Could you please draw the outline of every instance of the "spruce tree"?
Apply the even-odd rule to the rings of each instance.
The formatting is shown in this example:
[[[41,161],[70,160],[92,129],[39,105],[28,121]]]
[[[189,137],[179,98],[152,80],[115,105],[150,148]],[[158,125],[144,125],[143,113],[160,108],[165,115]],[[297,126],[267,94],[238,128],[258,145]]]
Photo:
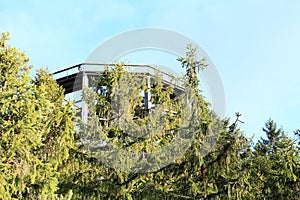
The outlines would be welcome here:
[[[84,89],[84,97],[89,105],[90,117],[94,119],[89,122],[88,127],[95,127],[95,121],[100,124],[96,126],[101,128],[97,131],[93,128],[83,129],[87,131],[81,136],[81,141],[89,141],[75,152],[65,169],[66,178],[62,186],[62,193],[72,189],[74,193],[74,198],[105,199],[215,199],[222,198],[241,199],[246,192],[247,187],[245,183],[248,177],[243,166],[243,158],[249,155],[248,141],[237,128],[237,121],[229,127],[229,119],[221,120],[210,109],[208,103],[201,94],[197,72],[207,66],[204,59],[198,61],[196,48],[188,46],[186,57],[178,58],[187,72],[184,78],[184,83],[193,97],[192,112],[188,113],[186,107],[182,107],[178,98],[174,98],[174,88],[165,86],[159,76],[155,77],[149,89],[146,84],[145,79],[132,75],[122,63],[112,67],[108,67],[99,79],[95,81],[93,87]],[[184,153],[174,159],[166,165],[161,165],[159,158],[153,162],[148,155],[171,144],[181,126],[182,116],[193,113],[193,125],[189,127],[193,134],[190,142]],[[157,106],[157,115],[164,112],[166,117],[163,122],[162,131],[156,132],[154,136],[146,137],[141,134],[136,136],[128,133],[139,126],[152,125],[154,131],[161,130],[155,128],[161,125],[155,123],[155,110],[152,114],[148,111],[143,114],[140,92],[148,90],[151,92],[151,103]],[[105,154],[96,147],[103,140],[120,151],[130,148],[133,156],[129,159],[114,151],[104,150]],[[176,149],[170,149],[161,154],[162,161]],[[152,164],[158,164],[159,168],[151,171],[142,171],[148,167],[152,167]],[[121,165],[114,165],[108,161],[117,157],[122,159],[118,160]],[[120,120],[124,120],[129,126],[120,126]],[[211,142],[205,142],[204,139],[211,139]],[[121,168],[128,165],[132,168]],[[67,172],[73,170],[73,175]],[[116,91],[115,88],[124,88]],[[95,145],[90,141],[96,141]],[[140,158],[143,162],[137,162]],[[91,154],[86,154],[87,150]]]
[[[273,120],[269,120],[263,130],[266,135],[266,139],[261,138],[255,146],[251,160],[249,161],[251,174],[251,183],[252,188],[251,192],[254,197],[269,199],[298,199],[300,195],[299,168],[300,170],[300,156],[299,145],[296,140],[293,140],[286,135],[282,129],[278,128]],[[296,138],[300,137],[295,133]]]
[[[63,163],[69,156],[69,149],[73,147],[74,135],[74,114],[71,108],[71,103],[64,101],[63,89],[59,87],[51,75],[45,70],[40,70],[34,79],[29,76],[31,67],[28,63],[29,59],[25,54],[7,44],[9,37],[9,33],[2,33],[0,43],[0,153],[1,157],[0,162],[0,199],[50,199],[59,198],[56,194],[60,177],[58,170]]]

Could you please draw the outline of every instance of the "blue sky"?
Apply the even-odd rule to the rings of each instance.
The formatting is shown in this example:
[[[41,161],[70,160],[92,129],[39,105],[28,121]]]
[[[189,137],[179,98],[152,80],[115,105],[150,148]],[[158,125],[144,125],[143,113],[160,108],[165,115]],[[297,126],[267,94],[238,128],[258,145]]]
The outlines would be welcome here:
[[[270,117],[289,134],[300,127],[299,121],[300,105],[300,55],[300,1],[296,0],[227,0],[161,1],[157,0],[149,1],[118,1],[114,0],[84,1],[46,1],[30,0],[19,1],[15,0],[9,1],[0,0],[0,32],[11,32],[12,39],[11,44],[26,52],[31,59],[31,63],[37,67],[47,66],[51,72],[83,62],[92,50],[99,44],[113,35],[134,29],[146,27],[153,27],[171,29],[192,38],[204,49],[213,61],[222,78],[226,96],[226,116],[234,118],[234,112],[242,113],[242,120],[246,123],[239,126],[243,129],[248,137],[255,133],[255,141],[261,136],[261,128]],[[148,63],[173,64],[176,57],[149,51],[124,58],[124,60],[132,63],[141,62]]]

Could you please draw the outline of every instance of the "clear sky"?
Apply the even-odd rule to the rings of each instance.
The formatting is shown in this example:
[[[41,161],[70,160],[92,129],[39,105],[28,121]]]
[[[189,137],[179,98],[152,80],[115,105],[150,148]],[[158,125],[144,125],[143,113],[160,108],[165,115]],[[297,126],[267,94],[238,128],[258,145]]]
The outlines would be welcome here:
[[[56,0],[49,1],[29,0],[0,0],[0,32],[11,32],[12,39],[11,44],[26,52],[31,59],[31,63],[37,67],[47,66],[51,72],[83,62],[92,50],[99,44],[113,35],[138,28],[153,27],[170,29],[186,35],[198,43],[207,53],[213,61],[222,78],[226,96],[226,116],[233,119],[235,111],[243,114],[241,118],[246,124],[239,124],[248,137],[254,134],[256,141],[262,133],[261,128],[270,117],[289,134],[300,127],[299,119],[300,105],[300,1],[296,0],[190,0],[183,1],[169,0],[140,1],[136,0],[121,1],[113,0],[60,1]],[[169,55],[159,55],[155,52],[150,51],[148,56],[136,54],[132,57],[124,57],[125,61],[133,63],[139,62],[148,63],[146,62],[167,64],[176,59]]]

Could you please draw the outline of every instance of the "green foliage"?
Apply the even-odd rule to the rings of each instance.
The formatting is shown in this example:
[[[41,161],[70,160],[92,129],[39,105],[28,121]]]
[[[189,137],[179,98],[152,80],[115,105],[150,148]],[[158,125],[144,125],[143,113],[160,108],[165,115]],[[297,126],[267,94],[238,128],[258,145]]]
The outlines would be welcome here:
[[[200,82],[197,76],[197,72],[206,68],[208,65],[205,57],[200,60],[197,59],[197,47],[195,47],[190,44],[187,47],[186,57],[180,57],[177,59],[181,64],[183,68],[186,68],[186,77],[190,86],[194,87],[194,88],[198,87]]]
[[[59,181],[59,174],[58,169],[69,156],[69,149],[73,147],[74,121],[74,114],[69,103],[64,103],[63,89],[58,87],[54,79],[44,70],[40,70],[34,79],[30,78],[29,73],[31,66],[27,65],[29,60],[24,53],[20,52],[15,48],[10,47],[7,43],[10,34],[3,33],[0,42],[0,153],[1,157],[0,162],[0,199],[19,199],[23,198],[38,199],[53,199],[57,197],[55,194]]]
[[[193,117],[182,102],[182,98],[175,97],[172,85],[167,88],[159,74],[152,79],[150,87],[147,83],[147,78],[140,76],[133,76],[122,63],[105,70],[105,74],[95,81],[92,89],[85,89],[84,98],[89,100],[90,117],[94,119],[85,133],[79,137],[75,130],[76,119],[72,104],[64,100],[63,90],[46,70],[39,70],[34,79],[28,75],[32,66],[28,65],[29,60],[25,54],[7,44],[10,34],[2,33],[0,43],[0,199],[299,199],[300,193],[300,131],[296,131],[293,139],[289,138],[271,119],[263,130],[267,139],[262,139],[255,145],[237,127],[239,113],[235,122],[230,124],[229,119],[219,119],[209,108],[209,104],[202,96],[197,73],[208,66],[205,59],[197,60],[197,49],[189,45],[185,57],[178,58],[186,72],[184,79],[185,87],[190,88],[187,92],[192,103]],[[190,123],[193,136],[188,132],[180,138],[180,148],[169,148],[186,123],[186,119],[192,119]],[[91,139],[97,139],[105,142],[116,149],[108,154],[100,154],[106,151],[99,151],[99,143],[93,144]],[[151,104],[156,106],[155,109],[146,110],[142,101],[141,92],[151,93]],[[130,149],[133,153],[131,158],[119,156],[124,149]],[[121,164],[114,166],[107,161],[111,158],[118,158]],[[154,160],[149,159],[150,153],[159,159]],[[185,146],[187,139],[192,139],[189,146]],[[155,169],[142,173],[147,167]],[[183,149],[183,155],[175,153]],[[171,162],[164,163],[167,157]],[[166,151],[158,151],[165,147]],[[136,130],[134,135],[130,130]]]
[[[185,153],[167,165],[161,166],[160,160],[155,160],[155,164],[159,163],[160,168],[146,173],[137,173],[140,168],[151,167],[151,161],[147,160],[147,155],[156,151],[171,143],[180,127],[182,119],[186,111],[178,98],[174,98],[174,88],[164,86],[161,77],[157,77],[150,83],[152,87],[148,88],[144,78],[132,76],[121,63],[111,68],[106,68],[103,76],[96,80],[92,90],[86,89],[84,95],[89,104],[89,112],[93,111],[91,117],[100,120],[99,124],[102,135],[97,135],[100,131],[91,131],[83,140],[89,141],[98,139],[104,140],[119,151],[129,148],[138,155],[146,155],[141,165],[136,166],[131,163],[136,163],[135,156],[122,158],[118,153],[112,153],[114,159],[120,157],[121,169],[123,165],[137,167],[127,171],[111,168],[112,163],[107,164],[109,157],[96,150],[90,142],[86,145],[93,155],[89,158],[79,151],[75,152],[65,170],[66,177],[61,192],[72,189],[74,193],[74,198],[109,199],[192,199],[225,198],[229,196],[237,200],[242,197],[246,189],[244,181],[247,177],[246,170],[242,167],[243,163],[242,157],[246,155],[249,150],[247,141],[237,128],[235,124],[229,127],[229,120],[220,120],[209,109],[209,105],[202,96],[199,89],[199,82],[196,76],[191,76],[191,72],[200,66],[204,66],[204,60],[198,62],[194,48],[189,48],[193,52],[187,53],[187,57],[179,60],[189,60],[183,65],[187,70],[185,85],[189,87],[193,96],[194,103],[192,108],[194,116],[191,128],[195,134],[192,140],[192,144],[186,149]],[[157,132],[149,137],[135,137],[127,131],[134,129],[139,130],[133,125],[143,126],[150,123],[152,127],[160,126],[154,118],[167,110],[162,131]],[[143,115],[139,113],[141,106],[140,92],[151,92],[151,103],[162,107],[156,106],[156,110]],[[204,138],[211,139],[215,146],[204,148]],[[130,128],[123,126],[116,126],[122,119],[126,125],[131,124]],[[192,71],[188,62],[197,62],[197,63]],[[93,156],[103,156],[104,160],[97,161]],[[160,158],[166,159],[165,154],[161,154]],[[124,110],[124,104],[128,107]],[[120,109],[123,113],[117,113]],[[88,127],[94,127],[92,123]],[[174,151],[170,149],[167,153]]]
[[[103,152],[104,151],[91,150],[95,156],[102,157],[106,160],[113,161],[108,165],[113,165],[118,162],[118,166],[112,166],[126,171],[133,171],[140,172],[147,168],[152,168],[157,164],[158,168],[163,167],[165,161],[168,165],[169,163],[165,160],[176,159],[172,157],[175,153],[169,150],[169,145],[176,139],[180,139],[182,143],[188,142],[190,133],[185,133],[185,138],[176,136],[181,133],[181,125],[187,120],[183,120],[188,114],[184,108],[183,101],[187,98],[178,99],[174,94],[173,88],[164,86],[160,77],[156,77],[155,81],[151,81],[151,85],[148,89],[146,82],[146,77],[141,77],[125,71],[121,63],[112,69],[106,69],[105,76],[101,77],[93,91],[85,90],[85,99],[88,100],[90,114],[94,118],[88,126],[95,127],[94,123],[98,123],[100,117],[101,121],[97,124],[98,130],[91,129],[91,134],[84,133],[89,136],[84,140],[89,141],[94,140],[99,141],[105,141],[112,150]],[[151,93],[151,105],[155,105],[155,109],[148,109],[141,103],[143,99],[140,94],[146,92]],[[194,110],[197,108],[204,108],[202,111],[202,117],[199,109],[193,120],[200,120],[207,115],[208,109],[205,109],[200,103],[205,103],[200,101],[192,105]],[[88,142],[89,149],[95,149],[92,143]],[[105,95],[101,94],[96,91],[105,91]],[[130,150],[130,158],[125,156]],[[142,156],[145,162],[139,162]],[[95,106],[93,102],[97,102]],[[121,158],[117,161],[116,158]],[[189,96],[194,95],[190,93]],[[146,157],[151,154],[147,159]]]
[[[252,195],[259,198],[272,199],[298,199],[300,195],[300,184],[299,180],[300,158],[299,144],[285,135],[282,129],[277,129],[275,122],[270,120],[266,123],[266,127],[262,129],[266,134],[267,139],[260,138],[262,139],[254,146],[254,150],[250,161],[249,162],[249,169],[251,173],[252,189],[251,191]]]

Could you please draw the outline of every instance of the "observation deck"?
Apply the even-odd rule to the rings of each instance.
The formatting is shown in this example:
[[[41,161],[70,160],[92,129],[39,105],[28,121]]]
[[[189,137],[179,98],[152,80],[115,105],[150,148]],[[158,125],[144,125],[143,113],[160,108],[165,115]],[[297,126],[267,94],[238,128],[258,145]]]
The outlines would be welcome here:
[[[54,78],[56,79],[57,83],[65,89],[64,93],[66,98],[70,97],[70,99],[74,101],[74,107],[78,110],[78,114],[84,122],[88,122],[88,111],[86,103],[82,99],[82,89],[86,87],[90,87],[93,79],[103,75],[106,67],[112,67],[116,64],[109,64],[87,63],[82,63],[77,65],[63,69],[53,73]],[[183,81],[173,74],[169,72],[163,70],[151,65],[144,65],[124,64],[123,66],[127,68],[129,72],[134,74],[138,76],[143,76],[147,78],[147,85],[150,89],[151,83],[154,80],[156,76],[160,76],[162,80],[163,85],[167,87],[171,85],[174,89],[174,93],[173,96],[177,96],[182,94],[185,90]],[[145,91],[143,98],[144,109],[149,110],[156,106],[150,102],[151,96],[150,92]]]

